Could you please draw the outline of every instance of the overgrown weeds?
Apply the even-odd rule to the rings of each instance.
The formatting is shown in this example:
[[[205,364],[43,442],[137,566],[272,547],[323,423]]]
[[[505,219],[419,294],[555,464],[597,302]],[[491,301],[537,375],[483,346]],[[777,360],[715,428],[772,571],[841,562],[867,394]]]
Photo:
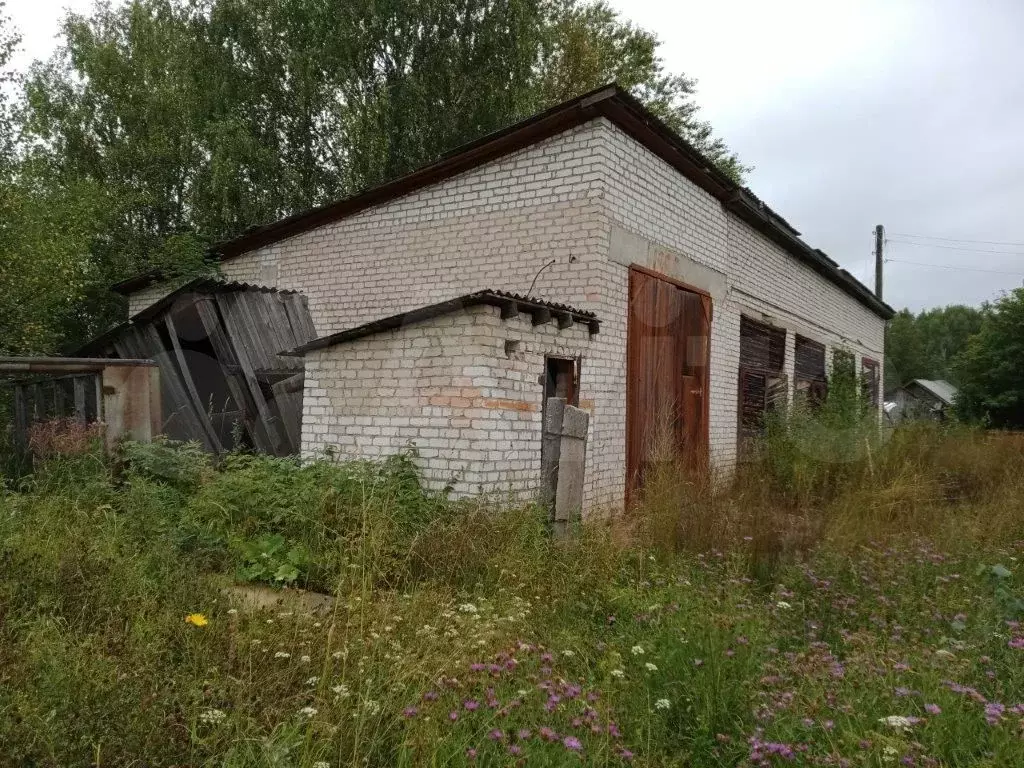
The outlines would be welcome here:
[[[1020,441],[952,427],[916,424],[882,436],[868,426],[839,464],[835,452],[801,453],[801,424],[792,418],[785,431],[768,432],[778,451],[741,464],[731,485],[715,484],[666,462],[652,469],[643,501],[626,524],[588,523],[565,541],[550,538],[542,511],[488,500],[455,502],[420,488],[412,456],[334,466],[236,454],[216,466],[195,447],[170,445],[130,446],[115,463],[91,453],[50,460],[0,504],[0,765],[298,766],[475,764],[707,766],[835,765],[1015,765],[1024,761],[1023,591],[1018,563],[1024,538],[1024,458]],[[220,590],[233,579],[324,590],[334,601],[316,613],[284,595],[279,607],[258,609]]]

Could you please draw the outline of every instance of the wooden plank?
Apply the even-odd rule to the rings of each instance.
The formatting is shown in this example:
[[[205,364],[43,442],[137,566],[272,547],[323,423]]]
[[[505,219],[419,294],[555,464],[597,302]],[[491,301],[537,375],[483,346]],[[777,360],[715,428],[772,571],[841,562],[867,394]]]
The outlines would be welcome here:
[[[682,354],[682,390],[680,404],[683,414],[683,436],[682,447],[688,466],[693,470],[701,470],[707,467],[709,451],[709,432],[707,403],[708,397],[708,374],[710,367],[710,333],[709,314],[704,303],[710,299],[685,290],[678,290],[683,305],[682,328],[682,339],[684,347]],[[784,354],[784,334],[782,349]]]
[[[223,452],[223,447],[210,420],[209,416],[199,395],[192,377],[190,368],[184,355],[172,316],[174,312],[168,312],[163,319],[176,357],[181,378],[200,425],[206,434],[207,441],[214,451],[218,453]]]
[[[25,387],[20,384],[14,386],[14,438],[15,444],[19,449],[23,451],[27,449],[28,439],[28,414]]]
[[[33,383],[31,390],[32,394],[32,406],[31,413],[33,422],[37,422],[42,421],[45,417],[45,397],[42,382]]]
[[[247,389],[234,349],[224,330],[219,317],[215,300],[212,296],[203,296],[196,302],[195,307],[222,371],[230,393],[240,411],[242,422],[255,447],[260,451],[272,452],[272,444],[266,431],[259,420],[254,417],[256,407]]]
[[[56,379],[52,382],[53,392],[53,400],[54,414],[55,418],[63,418],[66,416],[65,411],[65,395],[62,381]]]
[[[308,307],[308,300],[303,294],[283,294],[285,308],[290,322],[293,336],[297,342],[296,347],[319,338]]]
[[[242,375],[269,441],[269,452],[278,456],[283,449],[285,441],[262,392],[255,376],[255,367],[250,356],[254,346],[245,326],[245,314],[232,299],[232,293],[221,293],[216,296],[217,304],[221,311],[228,337],[236,354]]]
[[[303,359],[279,354],[299,346],[292,331],[291,324],[284,304],[277,293],[261,293],[263,307],[273,341],[273,349],[267,348],[268,355],[273,361],[272,368],[284,370],[294,370],[303,368]]]
[[[203,430],[186,395],[175,365],[165,350],[156,328],[148,324],[143,326],[134,326],[129,328],[115,340],[114,344],[118,354],[128,357],[134,357],[141,354],[154,360],[158,365],[163,396],[163,429],[176,439],[195,440],[205,443]]]
[[[74,416],[77,421],[82,424],[86,423],[87,419],[86,410],[86,389],[87,377],[83,376],[76,376],[73,378],[74,404]]]
[[[301,450],[301,431],[304,372],[278,382],[272,386],[274,400],[289,444],[288,451],[291,455],[297,453]]]

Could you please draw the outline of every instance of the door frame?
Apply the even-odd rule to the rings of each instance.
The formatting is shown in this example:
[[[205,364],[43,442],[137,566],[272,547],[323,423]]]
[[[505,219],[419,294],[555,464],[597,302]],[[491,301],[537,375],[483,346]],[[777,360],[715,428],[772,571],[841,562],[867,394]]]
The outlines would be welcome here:
[[[634,487],[638,458],[633,453],[631,436],[636,414],[629,398],[630,381],[637,363],[630,347],[633,326],[632,297],[632,273],[636,272],[668,283],[680,289],[698,295],[703,299],[702,306],[706,307],[705,318],[707,326],[706,361],[701,379],[701,384],[703,391],[703,450],[710,455],[710,381],[711,359],[711,336],[714,311],[713,298],[709,292],[641,265],[633,263],[627,269],[626,367],[625,419],[625,505],[627,509],[634,499],[639,488]]]

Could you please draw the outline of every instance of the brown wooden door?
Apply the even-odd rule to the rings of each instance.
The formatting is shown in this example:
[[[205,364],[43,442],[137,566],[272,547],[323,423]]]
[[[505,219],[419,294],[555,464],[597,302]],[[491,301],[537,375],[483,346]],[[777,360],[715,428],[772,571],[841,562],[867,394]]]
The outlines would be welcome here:
[[[681,460],[695,468],[706,464],[708,436],[707,390],[711,309],[710,298],[641,269],[633,268],[630,272],[627,353],[627,497],[640,487],[654,460]]]

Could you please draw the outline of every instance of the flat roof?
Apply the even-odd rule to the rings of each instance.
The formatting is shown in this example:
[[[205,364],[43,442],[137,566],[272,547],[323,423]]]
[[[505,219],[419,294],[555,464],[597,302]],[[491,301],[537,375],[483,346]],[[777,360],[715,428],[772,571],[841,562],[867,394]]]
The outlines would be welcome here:
[[[625,90],[613,83],[575,98],[449,152],[440,159],[406,175],[343,199],[280,219],[272,223],[248,229],[239,236],[211,247],[210,256],[222,261],[333,222],[472,169],[603,116],[676,169],[681,174],[719,200],[724,207],[833,284],[884,319],[894,316],[894,310],[831,258],[800,240],[800,233],[749,190],[735,182]],[[159,270],[151,270],[111,286],[114,291],[127,295],[162,279]]]

